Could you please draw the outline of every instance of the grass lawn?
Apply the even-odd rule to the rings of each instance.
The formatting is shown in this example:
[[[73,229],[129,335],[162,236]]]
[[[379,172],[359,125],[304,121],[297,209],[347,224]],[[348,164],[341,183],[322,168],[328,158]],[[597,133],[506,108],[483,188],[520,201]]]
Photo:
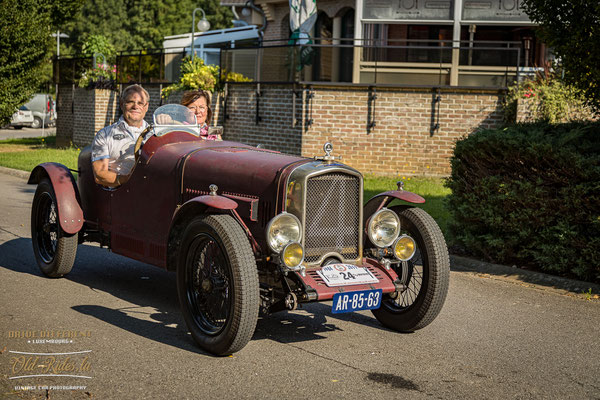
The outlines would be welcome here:
[[[73,148],[57,149],[55,145],[55,136],[53,137],[0,140],[0,166],[26,171],[30,171],[38,164],[50,161],[58,162],[72,169],[77,169],[77,159],[80,149]],[[365,202],[373,196],[379,193],[397,188],[396,182],[403,178],[405,190],[419,194],[426,199],[426,203],[418,205],[430,214],[438,223],[446,235],[449,214],[444,205],[444,198],[451,192],[443,184],[442,178],[396,177],[385,177],[364,175],[364,196]],[[401,203],[396,199],[392,204]]]
[[[79,149],[73,148],[57,149],[55,145],[55,136],[40,138],[24,138],[18,139],[0,140],[0,166],[26,171],[30,171],[38,164],[51,161],[63,164],[69,168],[77,169],[77,158],[79,153]]]
[[[443,186],[444,178],[407,177],[385,177],[364,175],[364,196],[365,202],[373,196],[382,192],[397,189],[397,181],[404,180],[404,189],[417,194],[425,198],[426,202],[417,206],[423,209],[434,218],[447,238],[447,226],[450,215],[444,204],[445,197],[450,194],[450,190]],[[407,204],[398,200],[394,200],[390,205],[401,204]]]

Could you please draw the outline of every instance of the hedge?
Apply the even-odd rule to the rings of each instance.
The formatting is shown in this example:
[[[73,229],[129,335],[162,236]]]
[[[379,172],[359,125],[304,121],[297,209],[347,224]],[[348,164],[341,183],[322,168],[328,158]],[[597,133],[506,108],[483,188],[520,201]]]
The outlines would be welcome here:
[[[453,191],[446,201],[451,215],[449,230],[454,243],[469,253],[493,262],[533,267],[551,273],[571,276],[590,281],[600,281],[600,122],[586,123],[564,124],[521,124],[501,129],[479,131],[457,142],[451,162],[452,172],[445,185]]]

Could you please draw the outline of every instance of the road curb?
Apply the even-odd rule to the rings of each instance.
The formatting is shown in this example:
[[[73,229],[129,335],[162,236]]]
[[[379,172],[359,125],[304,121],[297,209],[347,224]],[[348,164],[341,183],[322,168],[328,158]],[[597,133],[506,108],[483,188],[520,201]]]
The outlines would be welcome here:
[[[511,267],[497,264],[489,263],[461,256],[450,255],[451,266],[451,270],[465,272],[469,272],[495,279],[503,280],[509,282],[522,285],[534,287],[538,289],[551,291],[566,295],[593,300],[597,300],[597,295],[600,294],[600,285],[588,282],[570,279],[529,270],[523,269],[516,266]],[[591,295],[588,293],[591,288]]]
[[[29,179],[30,173],[30,172],[0,166],[0,173],[2,173],[18,177],[24,179]]]

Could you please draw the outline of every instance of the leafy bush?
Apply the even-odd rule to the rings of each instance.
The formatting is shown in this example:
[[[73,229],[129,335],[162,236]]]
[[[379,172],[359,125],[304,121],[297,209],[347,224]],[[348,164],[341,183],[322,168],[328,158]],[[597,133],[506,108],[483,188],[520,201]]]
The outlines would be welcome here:
[[[522,124],[502,129],[480,131],[458,142],[451,160],[452,174],[445,184],[453,191],[446,202],[451,215],[449,229],[454,241],[469,253],[498,263],[514,263],[535,267],[551,273],[573,275],[582,279],[600,281],[600,122],[586,123],[557,124]]]
[[[187,58],[182,61],[180,82],[169,86],[162,90],[162,97],[166,99],[172,94],[178,91],[191,90],[197,90],[218,91],[222,89],[220,79],[220,67],[213,65],[205,65],[201,58],[196,57],[194,60]],[[252,80],[245,77],[242,74],[230,72],[223,70],[224,80],[231,82],[247,82]]]
[[[509,122],[516,121],[518,103],[523,101],[528,107],[528,122],[536,122],[543,121],[551,123],[568,122],[579,119],[584,119],[592,115],[592,111],[586,106],[586,101],[582,91],[572,86],[566,84],[553,73],[547,72],[543,74],[538,74],[534,80],[525,80],[514,86],[510,87],[504,103],[505,119]]]
[[[89,89],[109,89],[114,90],[116,87],[116,65],[111,66],[99,63],[96,68],[92,68],[84,71],[78,82],[78,87]]]

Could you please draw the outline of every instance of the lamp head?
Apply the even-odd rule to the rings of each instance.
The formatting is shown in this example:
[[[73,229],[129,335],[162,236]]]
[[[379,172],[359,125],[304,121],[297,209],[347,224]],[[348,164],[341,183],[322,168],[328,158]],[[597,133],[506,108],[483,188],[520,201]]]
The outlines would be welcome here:
[[[199,21],[198,20],[197,27],[200,32],[205,32],[209,30],[210,28],[210,22],[205,19],[203,19]]]

